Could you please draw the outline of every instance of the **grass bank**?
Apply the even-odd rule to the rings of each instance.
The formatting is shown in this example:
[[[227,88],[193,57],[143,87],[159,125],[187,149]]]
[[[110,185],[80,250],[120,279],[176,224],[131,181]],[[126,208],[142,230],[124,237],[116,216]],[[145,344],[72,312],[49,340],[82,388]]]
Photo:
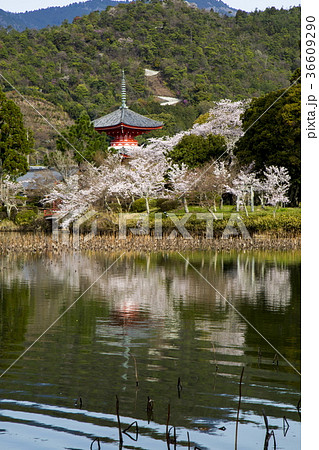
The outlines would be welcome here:
[[[191,236],[201,238],[207,237],[208,227],[215,238],[219,238],[223,237],[226,227],[234,227],[230,230],[233,237],[236,232],[241,236],[243,228],[240,226],[243,224],[250,237],[284,238],[299,237],[301,233],[301,213],[300,208],[284,208],[277,210],[275,217],[271,208],[263,209],[259,208],[247,216],[244,212],[237,213],[231,205],[222,210],[218,210],[213,214],[206,209],[197,207],[190,207],[188,217],[183,210],[172,210],[163,212],[156,210],[151,211],[148,217],[145,212],[137,213],[134,217],[129,214],[125,219],[125,225],[127,230],[140,228],[141,233],[144,231],[151,236],[160,233],[164,235],[170,235],[175,229],[180,235],[183,226]],[[117,234],[119,230],[120,215],[113,213],[97,212],[97,214],[90,220],[82,225],[81,230],[86,233],[90,231],[94,221],[97,228],[97,232],[101,234]],[[200,215],[205,213],[205,219]],[[178,226],[182,227],[178,232]],[[145,214],[144,217],[138,214]],[[124,224],[122,215],[122,225]]]
[[[179,209],[163,211],[154,208],[148,216],[145,212],[136,213],[132,216],[130,212],[124,219],[123,213],[99,211],[89,220],[83,223],[79,229],[82,234],[90,233],[94,224],[95,233],[99,236],[105,236],[108,240],[126,237],[131,240],[139,235],[146,240],[148,236],[155,241],[160,241],[159,236],[171,243],[176,238],[181,246],[182,239],[186,241],[196,240],[201,242],[205,249],[209,244],[204,241],[207,241],[229,238],[233,245],[236,240],[260,242],[264,240],[268,242],[272,240],[287,239],[300,240],[301,228],[301,213],[300,208],[283,208],[278,210],[274,217],[272,208],[263,209],[259,207],[247,216],[243,210],[238,214],[233,206],[227,206],[213,214],[205,209],[197,206],[189,207],[189,214],[185,215],[184,211]],[[51,221],[43,218],[43,214],[40,210],[39,213],[27,216],[15,222],[4,219],[0,221],[0,232],[22,232],[51,233]],[[119,230],[120,224],[126,228]],[[72,234],[72,226],[69,230]]]

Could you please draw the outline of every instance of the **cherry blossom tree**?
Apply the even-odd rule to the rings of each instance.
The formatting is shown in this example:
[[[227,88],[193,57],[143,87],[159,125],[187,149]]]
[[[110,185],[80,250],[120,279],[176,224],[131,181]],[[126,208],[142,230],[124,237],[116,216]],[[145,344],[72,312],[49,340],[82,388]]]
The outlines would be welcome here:
[[[220,206],[222,209],[222,196],[225,191],[226,193],[226,186],[231,183],[232,174],[230,168],[226,166],[226,164],[224,161],[220,162],[220,161],[213,164],[209,163],[204,166],[197,172],[197,176],[195,189],[200,193],[201,199],[201,204],[207,206],[209,211],[213,210],[215,213],[217,209],[216,203],[218,198],[220,201]]]
[[[264,189],[260,181],[257,177],[255,173],[251,171],[251,167],[248,168],[240,170],[236,177],[231,184],[226,186],[226,191],[236,196],[236,210],[239,211],[241,206],[243,206],[245,210],[246,216],[248,216],[247,204],[250,199],[251,211],[254,211],[254,193],[259,190]]]
[[[183,202],[185,213],[189,212],[186,195],[189,191],[193,188],[196,177],[196,172],[189,169],[183,162],[181,165],[175,164],[171,164],[168,169],[167,173],[168,177],[168,182],[172,189],[167,189],[167,195],[182,198]]]
[[[12,210],[18,210],[18,204],[22,201],[18,198],[18,194],[23,193],[24,189],[22,182],[13,181],[8,175],[4,175],[0,181],[0,200],[6,209],[7,215],[10,220],[11,218]]]
[[[70,176],[59,183],[41,200],[44,205],[55,203],[58,205],[58,209],[55,213],[55,218],[62,221],[62,226],[66,227],[92,207],[95,203],[104,198],[107,187],[105,180],[108,180],[101,171],[93,166],[89,165],[82,170],[82,172]]]
[[[122,164],[120,158],[115,155],[110,155],[101,167],[88,166],[79,174],[72,175],[55,186],[51,191],[43,200],[44,204],[58,202],[59,206],[59,210],[56,217],[63,220],[65,226],[83,214],[95,204],[102,200],[106,203],[111,197],[116,197],[121,206],[121,199],[134,198],[145,198],[147,210],[149,214],[149,199],[156,196],[164,190],[165,179],[164,174],[167,169],[168,165],[164,157],[154,161],[147,157],[141,155],[133,159],[126,165]]]
[[[130,158],[124,165],[118,155],[109,155],[98,168],[93,166],[81,168],[81,172],[75,175],[69,172],[70,166],[69,161],[55,161],[62,167],[64,179],[61,183],[57,184],[43,200],[44,204],[54,201],[59,201],[59,217],[67,217],[68,223],[81,215],[102,199],[107,206],[108,200],[115,197],[120,205],[123,199],[145,198],[147,211],[149,213],[149,199],[153,197],[179,195],[186,200],[185,194],[195,185],[195,174],[183,166],[177,167],[166,159],[165,155],[177,145],[184,136],[192,134],[204,136],[211,134],[216,134],[224,136],[227,142],[227,152],[231,150],[234,143],[242,134],[240,115],[244,110],[245,102],[232,102],[228,100],[220,100],[209,113],[206,122],[197,123],[189,130],[178,133],[174,136],[149,139],[146,146],[130,149]],[[212,165],[215,182],[210,188],[220,196],[226,182],[230,183],[223,165]],[[168,175],[172,187],[170,191],[165,187],[167,182]],[[203,173],[196,173],[196,177],[199,181]],[[187,210],[187,204],[183,204]]]
[[[207,120],[202,124],[199,117],[199,123],[195,123],[191,131],[192,134],[199,134],[203,136],[206,136],[210,134],[224,136],[226,140],[228,150],[230,151],[234,146],[235,142],[243,135],[242,122],[240,117],[246,108],[249,102],[249,100],[234,102],[228,99],[223,99],[216,103],[214,107],[209,111]]]
[[[64,218],[68,216],[67,225],[70,221],[74,220],[84,212],[87,208],[88,204],[85,198],[80,194],[79,179],[79,175],[75,174],[68,177],[68,178],[54,186],[50,193],[46,195],[42,201],[43,205],[50,205],[54,203],[58,204],[58,209],[55,214],[55,218],[59,220]]]
[[[183,137],[191,134],[204,136],[213,135],[220,135],[225,137],[228,151],[231,151],[236,141],[243,135],[242,124],[240,117],[244,111],[249,101],[243,101],[233,102],[229,99],[225,99],[215,103],[215,107],[210,110],[204,118],[197,123],[195,123],[191,129],[186,131],[182,131],[173,136],[169,137],[153,138],[149,139],[147,146],[143,150],[152,152],[154,156],[168,153],[170,151],[180,142]]]
[[[115,197],[119,205],[120,209],[122,209],[122,201],[130,198],[134,201],[134,195],[132,191],[132,184],[130,176],[130,170],[126,165],[122,164],[122,158],[118,155],[110,155],[104,162],[95,172],[94,177],[95,183],[102,194],[105,206],[108,207],[108,201]]]
[[[152,197],[156,197],[164,193],[165,187],[165,180],[164,175],[168,168],[168,164],[164,158],[159,159],[154,161],[147,156],[140,155],[129,162],[129,171],[128,176],[131,192],[136,196],[140,198],[145,198],[147,213],[150,214],[149,199]]]
[[[278,205],[286,203],[290,200],[287,195],[290,185],[290,180],[291,178],[288,171],[285,167],[270,166],[266,168],[264,172],[263,171],[264,179],[263,184],[262,184],[265,197],[267,203],[274,207],[273,214],[275,216]]]

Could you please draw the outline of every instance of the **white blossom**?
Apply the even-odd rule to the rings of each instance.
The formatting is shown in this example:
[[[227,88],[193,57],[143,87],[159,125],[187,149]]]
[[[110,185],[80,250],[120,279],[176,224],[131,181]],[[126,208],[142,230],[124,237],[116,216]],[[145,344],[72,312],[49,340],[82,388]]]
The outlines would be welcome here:
[[[253,196],[255,191],[259,191],[263,189],[262,185],[260,181],[257,177],[256,173],[252,172],[250,167],[247,169],[242,169],[233,180],[230,186],[226,184],[226,191],[236,196],[236,201],[237,211],[239,210],[240,206],[244,207],[247,215],[248,215],[246,206],[249,199],[253,210]]]
[[[195,134],[205,136],[209,134],[217,135],[221,135],[225,137],[228,150],[232,149],[236,141],[244,134],[242,128],[242,122],[240,116],[244,111],[249,101],[243,101],[233,102],[228,99],[223,99],[216,103],[214,107],[209,112],[209,118],[206,123],[200,124],[195,124],[191,130],[191,134]]]
[[[244,111],[245,102],[232,102],[228,100],[220,100],[209,113],[208,121],[203,124],[196,124],[189,130],[178,133],[174,136],[149,139],[148,144],[142,147],[137,147],[130,149],[130,159],[124,164],[117,155],[110,155],[99,168],[87,167],[82,173],[65,177],[64,182],[57,184],[51,192],[43,200],[44,204],[54,201],[59,203],[59,217],[68,217],[67,223],[81,215],[99,200],[115,197],[120,205],[122,199],[133,198],[145,198],[148,212],[149,212],[149,199],[160,195],[171,196],[172,192],[165,190],[165,174],[169,174],[174,193],[184,197],[194,183],[194,174],[182,165],[180,169],[166,160],[165,154],[173,149],[185,135],[195,134],[204,136],[210,134],[217,134],[225,136],[229,150],[242,133],[240,114]],[[214,165],[215,178],[222,177],[222,166]]]
[[[286,195],[289,189],[290,185],[290,180],[291,178],[287,169],[283,167],[270,166],[265,169],[263,173],[264,177],[263,188],[266,201],[270,205],[274,206],[274,215],[278,204],[282,203],[286,203],[290,200]]]
[[[7,215],[10,220],[11,216],[12,209],[17,209],[19,201],[17,197],[19,193],[23,193],[24,189],[22,182],[13,181],[8,175],[4,175],[0,181],[0,200],[5,207],[7,212]]]
[[[169,167],[168,176],[173,189],[173,192],[178,195],[181,194],[185,194],[189,191],[193,184],[193,180],[195,173],[190,171],[186,165],[183,162],[181,165],[175,164],[171,164]]]
[[[249,101],[243,101],[233,102],[228,99],[217,101],[214,107],[209,112],[208,120],[203,124],[195,123],[190,130],[180,132],[171,137],[166,136],[159,138],[153,138],[149,139],[148,144],[141,151],[151,152],[153,158],[157,158],[173,149],[181,140],[184,136],[193,134],[196,135],[206,136],[210,134],[217,135],[221,135],[225,137],[228,150],[231,150],[237,140],[243,135],[242,124],[240,117],[244,111]]]
[[[149,199],[152,197],[157,197],[164,193],[165,181],[164,175],[168,168],[168,164],[164,157],[157,160],[153,160],[147,155],[141,155],[129,161],[129,169],[130,167],[129,177],[131,184],[131,188],[133,195],[146,200],[147,211],[149,214]]]

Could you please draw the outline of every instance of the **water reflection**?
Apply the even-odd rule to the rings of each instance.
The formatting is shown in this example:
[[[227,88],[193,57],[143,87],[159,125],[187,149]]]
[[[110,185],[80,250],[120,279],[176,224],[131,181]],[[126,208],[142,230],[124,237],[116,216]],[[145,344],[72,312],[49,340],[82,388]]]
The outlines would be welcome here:
[[[163,255],[152,256],[146,255],[136,261],[132,256],[119,262],[112,272],[99,281],[98,286],[101,293],[117,292],[121,297],[121,302],[129,304],[147,304],[153,314],[162,313],[162,300],[172,292],[182,300],[196,297],[199,288],[201,294],[205,288],[189,264],[180,258],[178,266],[170,261],[166,261],[167,256]],[[211,254],[202,257],[200,262],[192,260],[192,255],[188,256],[191,262],[224,296],[233,298],[247,296],[250,302],[254,302],[260,294],[264,295],[266,302],[270,307],[287,308],[291,296],[290,271],[285,265],[276,261],[276,257],[271,260],[259,260],[249,254],[239,255],[232,261],[220,254]],[[67,253],[58,258],[17,257],[10,255],[1,260],[2,272],[6,276],[4,281],[8,287],[14,283],[21,282],[25,285],[35,285],[41,289],[43,285],[52,284],[64,285],[64,288],[80,292],[83,287],[84,283],[92,284],[112,260],[100,255],[95,259],[89,255],[71,254]],[[211,292],[215,299],[220,302],[220,298]],[[212,291],[208,284],[205,290]]]
[[[262,410],[266,408],[271,424],[281,429],[284,415],[295,428],[280,442],[280,448],[288,450],[299,448],[299,419],[295,406],[300,396],[298,375],[282,360],[277,367],[273,364],[274,352],[224,300],[223,295],[299,369],[300,365],[300,253],[221,254],[213,252],[185,253],[186,262],[177,254],[125,254],[32,349],[12,370],[10,376],[2,378],[3,418],[3,434],[10,440],[20,424],[23,435],[29,426],[37,439],[48,435],[35,430],[40,425],[55,432],[55,437],[50,435],[57,448],[67,448],[59,442],[59,430],[67,434],[68,448],[88,448],[88,437],[100,436],[106,448],[113,448],[117,439],[114,397],[121,393],[121,413],[127,425],[137,419],[145,428],[145,434],[133,448],[158,449],[164,444],[168,401],[171,405],[175,425],[179,427],[184,440],[179,448],[187,448],[186,429],[190,432],[199,447],[229,449],[234,436],[233,427],[237,409],[238,381],[241,367],[245,366],[246,379],[244,383],[242,424],[262,447],[264,440]],[[103,273],[118,256],[86,252],[53,256],[9,256],[0,260],[1,273],[0,362],[2,371]],[[67,411],[78,397],[84,398],[81,419],[85,426],[73,423],[75,411]],[[146,402],[148,396],[154,400],[153,420],[147,423]],[[81,443],[71,445],[70,435],[79,437],[81,433],[86,437]],[[207,282],[196,273],[194,266],[222,295],[217,294]],[[245,449],[258,448],[242,437]],[[180,392],[177,388],[178,378],[184,387]],[[136,391],[136,370],[140,385]],[[208,443],[211,435],[216,439],[213,444]],[[66,417],[60,421],[61,410]],[[105,434],[99,427],[103,423]]]

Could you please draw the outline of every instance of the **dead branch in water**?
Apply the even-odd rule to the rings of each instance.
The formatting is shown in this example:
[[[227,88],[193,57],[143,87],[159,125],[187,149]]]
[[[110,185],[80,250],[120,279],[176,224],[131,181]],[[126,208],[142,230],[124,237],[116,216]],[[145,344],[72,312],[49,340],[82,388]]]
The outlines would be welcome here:
[[[128,437],[134,441],[137,441],[138,439],[138,431],[139,433],[138,425],[137,421],[135,421],[131,423],[127,428],[123,430],[123,433],[127,435]],[[135,432],[135,438],[132,437],[128,432],[128,430],[135,424],[136,427]]]
[[[135,356],[131,353],[132,358],[133,358],[135,370],[136,388],[137,386],[138,388],[139,382],[138,377],[137,364]]]
[[[276,441],[274,431],[269,429],[268,419],[264,411],[264,410],[262,411],[266,428],[266,433],[264,445],[264,450],[268,450],[269,440],[270,442],[271,437],[273,437],[274,445],[274,450],[276,450]]]
[[[236,424],[235,442],[235,450],[237,450],[238,431],[239,417],[240,407],[241,403],[242,387],[242,382],[244,371],[244,366],[242,369],[239,386],[239,397],[237,413]]]
[[[93,450],[93,445],[96,441],[97,442],[98,448],[98,450],[102,449],[101,448],[99,438],[95,438],[92,442],[90,446],[90,450]]]
[[[182,388],[181,379],[182,378],[178,377],[177,388],[178,392],[178,396],[180,399]]]
[[[121,447],[123,443],[123,439],[122,435],[120,419],[119,412],[119,400],[117,394],[116,396],[116,411],[118,424],[119,434],[119,439],[120,445]]]
[[[169,434],[169,430],[168,426],[169,428],[170,412],[170,404],[168,404],[167,422],[166,425],[166,436],[167,448],[170,449],[170,443]]]

